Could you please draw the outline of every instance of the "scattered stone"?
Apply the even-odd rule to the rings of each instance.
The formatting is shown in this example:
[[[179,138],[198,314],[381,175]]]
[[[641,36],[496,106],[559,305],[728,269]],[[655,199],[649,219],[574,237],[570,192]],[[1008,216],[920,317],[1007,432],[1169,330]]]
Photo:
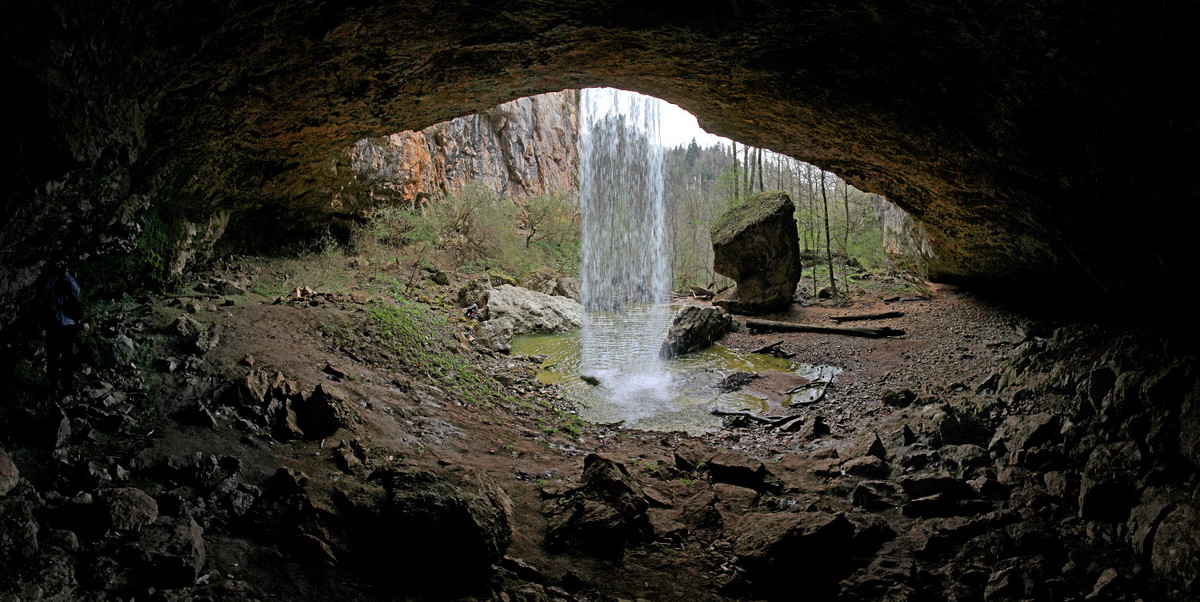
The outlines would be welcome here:
[[[913,390],[906,388],[901,389],[893,389],[885,390],[882,395],[882,402],[888,406],[901,408],[911,406],[917,399],[917,395]]]
[[[703,307],[688,305],[679,311],[675,317],[659,352],[660,358],[667,359],[707,348],[733,329],[733,318],[720,307]]]
[[[323,370],[325,373],[330,375],[337,379],[344,379],[348,377],[348,373],[336,366],[330,361],[327,360]]]
[[[558,296],[562,296],[570,298],[581,303],[581,279],[577,278],[558,278],[556,284],[553,294]]]
[[[1179,599],[1194,595],[1200,585],[1200,513],[1192,504],[1181,504],[1169,512],[1158,526],[1154,535],[1150,558],[1150,565],[1155,575],[1166,583],[1170,595]]]
[[[1142,455],[1137,445],[1132,442],[1103,444],[1096,446],[1089,457],[1081,478],[1079,498],[1079,516],[1084,519],[1115,522],[1124,521],[1137,497],[1136,481],[1139,476]]]
[[[350,415],[350,405],[347,394],[338,388],[322,384],[317,386],[311,394],[298,400],[294,405],[297,425],[307,439],[321,439],[332,435],[345,425]]]
[[[169,588],[194,586],[204,564],[206,555],[202,529],[191,517],[175,518],[164,517],[145,527],[138,538],[130,546],[130,554],[135,560],[136,569],[147,582],[162,588]]]
[[[722,450],[714,454],[709,463],[710,473],[715,481],[753,487],[760,486],[766,473],[765,465],[760,461],[745,454],[734,450]]]
[[[295,557],[307,562],[332,566],[337,565],[337,557],[328,543],[313,535],[306,533],[301,533],[293,538],[293,545],[290,551]]]
[[[995,435],[990,444],[989,449],[997,450],[1002,453],[1026,450],[1043,445],[1056,442],[1060,439],[1062,424],[1058,416],[1047,413],[1041,413],[1032,415],[1018,415],[1008,416],[997,430]]]
[[[776,191],[751,195],[745,203],[729,210],[713,224],[711,234],[714,270],[737,281],[737,285],[717,296],[712,303],[733,313],[744,314],[759,314],[789,307],[802,269],[793,203],[786,193]]]
[[[153,523],[158,517],[159,510],[157,502],[143,491],[135,488],[113,488],[100,491],[98,496],[106,514],[108,528],[122,532],[138,532],[145,526]]]
[[[491,291],[493,285],[491,276],[487,274],[482,274],[471,279],[460,288],[457,295],[458,305],[465,308],[474,305],[479,308],[485,308],[488,304]]]
[[[947,475],[906,475],[899,478],[897,482],[907,497],[914,499],[935,495],[942,495],[947,499],[953,501],[968,499],[975,497],[974,489],[963,480]]]
[[[4,496],[17,485],[20,479],[19,471],[9,455],[5,452],[3,448],[0,448],[0,496]]]
[[[571,548],[577,548],[590,554],[607,557],[619,557],[628,544],[646,539],[653,531],[646,511],[648,507],[644,492],[622,464],[594,453],[586,456],[580,485],[552,520],[545,539],[547,549],[555,551]]]
[[[844,515],[822,512],[753,513],[744,516],[739,523],[733,549],[753,591],[760,596],[772,599],[784,599],[794,597],[798,584],[802,584],[806,595],[815,600],[834,599],[837,586],[848,565],[854,528]]]
[[[510,352],[514,334],[515,324],[511,317],[498,318],[475,324],[475,333],[478,339],[482,341],[486,347],[498,352],[506,354]]]
[[[375,470],[367,477],[366,483],[335,495],[349,531],[348,551],[375,570],[381,570],[421,584],[446,584],[452,578],[456,585],[483,579],[491,574],[490,566],[500,561],[512,540],[511,521],[511,499],[481,471],[450,464],[436,471],[389,468]],[[422,542],[418,545],[401,545],[400,542]]]
[[[831,431],[824,416],[814,415],[797,431],[801,438],[808,440],[814,440],[829,435]]]
[[[545,267],[540,267],[527,275],[520,285],[521,287],[547,295],[554,295],[557,284],[557,277],[552,269]]]
[[[697,441],[688,439],[684,441],[677,446],[674,451],[674,459],[676,467],[684,471],[690,471],[698,469],[702,464],[706,467],[711,460],[715,452],[712,448]]]
[[[891,508],[892,504],[886,500],[884,496],[881,492],[882,483],[860,482],[853,491],[851,497],[851,502],[854,506],[862,508],[869,511],[876,511],[885,510]]]
[[[878,457],[871,455],[866,455],[846,460],[842,464],[842,471],[847,475],[877,479],[886,478],[890,475],[891,470],[887,463]]]
[[[29,500],[13,495],[0,496],[0,563],[0,567],[33,557],[39,550],[38,534],[39,529],[33,514],[35,507]]]
[[[882,460],[885,460],[887,456],[886,450],[877,433],[873,432],[869,432],[861,435],[849,444],[841,455],[844,458],[851,459],[862,458],[868,456],[873,456]]]

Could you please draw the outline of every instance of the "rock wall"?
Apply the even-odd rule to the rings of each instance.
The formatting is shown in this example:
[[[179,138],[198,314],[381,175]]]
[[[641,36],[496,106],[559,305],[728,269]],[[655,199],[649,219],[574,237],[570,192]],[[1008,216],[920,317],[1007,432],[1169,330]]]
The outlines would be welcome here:
[[[418,131],[405,131],[385,137],[359,140],[347,151],[349,180],[335,196],[335,202],[353,206],[375,203],[384,203],[411,207],[453,193],[469,182],[477,181],[502,198],[515,198],[552,193],[566,193],[576,187],[576,142],[578,135],[578,92],[573,89],[513,100],[485,112],[440,123]]]

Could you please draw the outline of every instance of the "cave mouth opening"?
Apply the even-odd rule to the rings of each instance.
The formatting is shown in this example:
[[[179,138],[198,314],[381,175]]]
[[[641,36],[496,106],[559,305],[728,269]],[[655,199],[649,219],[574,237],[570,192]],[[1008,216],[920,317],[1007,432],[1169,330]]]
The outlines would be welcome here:
[[[794,201],[799,255],[804,268],[794,294],[800,305],[847,301],[856,296],[894,297],[923,291],[923,263],[933,254],[921,225],[881,196],[862,192],[831,173],[783,155],[707,133],[687,111],[654,97],[611,89],[567,90],[524,98],[421,130],[359,140],[345,152],[353,178],[334,197],[337,204],[368,207],[368,227],[351,241],[357,253],[374,262],[378,257],[460,271],[502,273],[537,289],[535,274],[548,272],[550,280],[581,278],[573,292],[584,307],[582,331],[553,334],[517,331],[512,353],[546,357],[539,381],[557,386],[592,422],[623,422],[646,429],[703,432],[721,426],[712,408],[767,415],[785,410],[794,401],[803,406],[818,390],[805,385],[828,381],[843,369],[821,361],[804,362],[718,347],[664,365],[657,354],[673,317],[684,303],[708,304],[713,294],[735,283],[714,270],[710,227],[725,212],[768,190],[784,190]],[[731,386],[727,379],[758,373],[776,374],[753,387]],[[474,300],[459,296],[461,306]]]

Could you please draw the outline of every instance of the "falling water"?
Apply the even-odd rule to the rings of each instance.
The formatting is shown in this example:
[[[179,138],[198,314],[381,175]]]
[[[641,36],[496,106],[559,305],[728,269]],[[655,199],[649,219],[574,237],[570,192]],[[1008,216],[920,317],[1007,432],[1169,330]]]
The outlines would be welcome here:
[[[659,129],[659,99],[614,89],[584,89],[581,94],[580,201],[583,219],[582,295],[585,312],[581,354],[582,372],[596,376],[614,395],[632,404],[641,398],[665,396],[669,378],[659,368],[657,354],[672,316],[667,304],[670,282],[670,259],[666,244],[662,160]]]

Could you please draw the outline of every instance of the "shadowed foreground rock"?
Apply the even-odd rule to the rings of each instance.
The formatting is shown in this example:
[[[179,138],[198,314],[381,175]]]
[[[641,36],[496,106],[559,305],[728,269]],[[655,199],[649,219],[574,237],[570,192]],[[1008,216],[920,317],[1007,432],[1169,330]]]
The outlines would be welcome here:
[[[794,204],[785,192],[767,192],[750,196],[744,204],[728,210],[712,227],[711,235],[714,255],[713,268],[716,272],[734,279],[738,285],[716,297],[712,303],[735,313],[746,314],[759,314],[786,309],[790,304],[802,272]]]

